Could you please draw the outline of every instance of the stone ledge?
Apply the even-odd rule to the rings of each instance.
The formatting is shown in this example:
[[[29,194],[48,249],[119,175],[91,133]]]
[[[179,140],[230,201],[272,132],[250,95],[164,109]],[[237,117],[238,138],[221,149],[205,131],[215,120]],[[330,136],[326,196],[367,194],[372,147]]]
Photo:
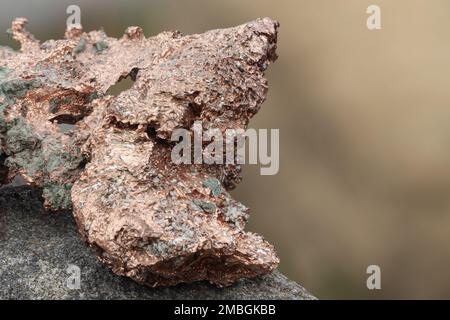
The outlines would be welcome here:
[[[142,286],[129,279],[116,276],[100,263],[85,245],[79,235],[72,215],[66,211],[58,214],[44,212],[39,191],[25,186],[19,187],[5,187],[0,190],[0,255],[1,259],[0,270],[0,299],[180,299],[184,300],[191,299],[315,299],[306,290],[277,271],[269,275],[257,279],[240,281],[237,285],[223,289],[218,289],[206,283],[201,283],[154,289]],[[66,270],[71,263],[81,268],[81,290],[69,290],[66,285],[66,280],[69,275]]]

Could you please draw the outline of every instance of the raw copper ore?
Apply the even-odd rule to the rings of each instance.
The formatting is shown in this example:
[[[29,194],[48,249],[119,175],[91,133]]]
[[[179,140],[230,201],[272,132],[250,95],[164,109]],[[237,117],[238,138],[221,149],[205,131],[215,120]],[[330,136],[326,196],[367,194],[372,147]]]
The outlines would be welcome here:
[[[277,22],[265,17],[234,28],[209,31],[203,34],[184,36],[177,32],[165,32],[147,39],[140,27],[129,27],[120,39],[111,38],[101,31],[83,32],[81,26],[71,26],[66,32],[64,40],[50,40],[41,44],[25,29],[26,19],[20,18],[13,22],[9,34],[22,45],[20,51],[0,46],[0,184],[9,182],[18,174],[30,185],[42,188],[46,207],[53,210],[72,209],[82,237],[100,259],[116,273],[150,286],[174,285],[178,283],[206,280],[218,286],[227,286],[244,277],[253,277],[273,271],[279,262],[273,247],[260,236],[244,230],[249,213],[246,207],[232,198],[228,192],[240,181],[239,165],[174,164],[171,158],[173,129],[181,128],[192,130],[195,121],[201,120],[204,129],[219,128],[223,134],[228,129],[245,129],[265,99],[268,86],[264,74],[268,64],[276,59]],[[108,94],[108,89],[127,76],[134,81],[132,87],[115,96]]]

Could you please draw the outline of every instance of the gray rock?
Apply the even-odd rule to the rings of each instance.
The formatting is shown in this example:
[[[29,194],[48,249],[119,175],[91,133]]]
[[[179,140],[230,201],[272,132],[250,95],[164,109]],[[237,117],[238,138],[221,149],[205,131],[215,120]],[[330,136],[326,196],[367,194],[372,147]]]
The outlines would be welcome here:
[[[73,218],[70,212],[50,213],[43,209],[40,191],[25,186],[0,188],[0,299],[315,299],[305,289],[288,279],[278,271],[258,279],[240,281],[237,285],[222,290],[205,283],[201,283],[154,289],[142,286],[127,278],[123,278],[115,275],[100,263],[85,245],[79,235]],[[67,280],[71,274],[67,270],[70,265],[78,266],[81,271],[80,289],[68,289]]]

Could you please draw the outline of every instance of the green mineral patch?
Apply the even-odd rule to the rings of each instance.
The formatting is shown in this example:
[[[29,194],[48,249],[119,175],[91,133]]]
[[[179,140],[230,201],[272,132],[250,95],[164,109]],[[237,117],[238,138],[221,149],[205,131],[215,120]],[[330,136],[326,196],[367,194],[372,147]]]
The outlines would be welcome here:
[[[46,167],[46,171],[50,173],[51,172],[58,169],[63,169],[68,172],[71,170],[77,169],[83,161],[83,157],[80,155],[74,155],[70,153],[66,152],[62,152],[56,151],[47,156]]]
[[[62,185],[54,183],[45,183],[43,190],[43,195],[44,197],[52,208],[67,209],[71,208],[71,194],[72,184],[68,184]]]
[[[0,95],[3,95],[6,99],[6,100],[10,102],[24,97],[29,90],[34,89],[40,86],[41,82],[36,79],[24,79],[16,78],[10,79],[6,78],[7,72],[2,75],[0,71]]]
[[[7,128],[6,122],[3,115],[3,113],[0,109],[0,134],[6,132]]]
[[[216,210],[216,205],[213,203],[206,201],[196,199],[194,200],[193,201],[194,205],[198,206],[199,207],[206,212],[210,213],[214,213]]]
[[[96,90],[94,93],[93,91],[90,95],[89,93],[88,100],[90,102],[91,102],[96,99],[100,97],[100,95]]]
[[[221,184],[219,180],[214,178],[208,178],[203,182],[203,186],[209,188],[214,196],[218,196],[223,192]]]
[[[5,133],[7,130],[7,125],[5,117],[4,119],[4,114],[3,112],[7,105],[7,103],[3,103],[2,105],[0,102],[0,133]]]
[[[31,126],[26,123],[25,119],[20,117],[15,119],[10,123],[7,124],[7,128],[6,141],[7,150],[12,153],[17,153],[22,151],[26,149],[34,149],[39,142],[39,140],[34,136],[33,131]]]
[[[6,67],[0,67],[0,80],[4,79],[7,75],[13,71],[13,70]]]
[[[51,172],[65,165],[65,161],[67,161],[65,158],[64,154],[58,154],[54,155],[48,159],[46,164],[46,168],[48,172]]]
[[[108,45],[106,41],[102,40],[99,41],[94,44],[94,46],[97,52],[101,52],[108,48]]]
[[[73,51],[76,55],[77,54],[84,52],[86,48],[86,40],[83,38],[81,38],[76,46]]]
[[[34,150],[24,150],[18,153],[17,153],[12,156],[8,157],[6,161],[7,166],[14,169],[19,169],[23,170],[27,175],[32,177],[41,172],[42,172],[45,166],[45,160],[40,151]]]

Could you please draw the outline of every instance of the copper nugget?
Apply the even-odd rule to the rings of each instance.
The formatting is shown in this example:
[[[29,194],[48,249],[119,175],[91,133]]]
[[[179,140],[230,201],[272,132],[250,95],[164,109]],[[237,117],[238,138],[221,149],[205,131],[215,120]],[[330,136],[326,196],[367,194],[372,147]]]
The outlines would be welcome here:
[[[268,64],[276,59],[277,22],[265,17],[234,28],[208,31],[202,34],[184,36],[177,32],[165,32],[147,39],[140,27],[129,27],[121,39],[110,38],[102,31],[83,32],[80,26],[72,26],[66,32],[64,40],[50,40],[41,44],[25,29],[26,19],[20,18],[14,21],[9,34],[21,44],[20,52],[0,46],[0,183],[6,183],[19,174],[27,183],[41,188],[48,209],[72,209],[82,236],[98,257],[116,273],[150,286],[174,285],[178,283],[206,280],[220,287],[229,285],[241,278],[258,276],[274,270],[279,262],[273,247],[260,236],[244,230],[250,210],[232,198],[228,192],[241,179],[238,165],[176,165],[171,160],[171,133],[178,128],[192,130],[193,122],[201,120],[205,128],[244,129],[265,100],[268,86],[264,74]],[[132,87],[115,96],[108,94],[108,89],[127,76],[134,81]]]

